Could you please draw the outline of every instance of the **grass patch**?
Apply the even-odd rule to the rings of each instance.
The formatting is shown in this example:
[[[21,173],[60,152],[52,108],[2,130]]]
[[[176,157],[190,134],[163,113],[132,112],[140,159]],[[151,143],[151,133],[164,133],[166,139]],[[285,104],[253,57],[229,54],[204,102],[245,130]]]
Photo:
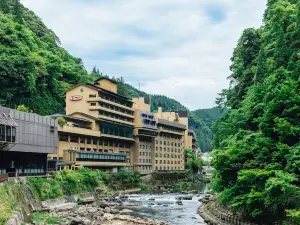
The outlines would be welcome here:
[[[61,222],[65,222],[67,220],[62,218],[57,218],[51,217],[46,213],[37,212],[32,215],[32,222],[37,223],[52,224],[56,224]]]

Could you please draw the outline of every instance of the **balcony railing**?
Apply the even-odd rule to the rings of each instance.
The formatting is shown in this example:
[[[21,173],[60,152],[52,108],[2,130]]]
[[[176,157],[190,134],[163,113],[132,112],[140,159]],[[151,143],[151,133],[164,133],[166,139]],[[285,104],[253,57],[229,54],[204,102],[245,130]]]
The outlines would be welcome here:
[[[124,116],[129,118],[134,119],[134,116],[129,114],[124,113],[119,111],[113,110],[105,107],[99,106],[90,106],[89,109],[92,110],[100,110],[108,112],[119,115]]]
[[[93,136],[100,137],[100,131],[90,130],[91,129],[82,128],[67,126],[59,126],[59,130],[60,132],[73,133],[77,134]]]
[[[94,102],[96,101],[100,102],[99,101],[112,105],[120,107],[131,111],[134,112],[134,109],[118,103],[107,100],[100,97],[95,97],[97,98],[91,98],[86,101],[90,102]]]
[[[99,118],[102,119],[110,121],[112,121],[125,124],[127,125],[134,126],[134,123],[122,120],[116,119],[114,118],[101,115],[99,115]]]
[[[160,127],[158,130],[158,132],[163,132],[172,134],[181,135],[181,136],[184,135],[184,132],[180,131],[176,131],[167,129]]]

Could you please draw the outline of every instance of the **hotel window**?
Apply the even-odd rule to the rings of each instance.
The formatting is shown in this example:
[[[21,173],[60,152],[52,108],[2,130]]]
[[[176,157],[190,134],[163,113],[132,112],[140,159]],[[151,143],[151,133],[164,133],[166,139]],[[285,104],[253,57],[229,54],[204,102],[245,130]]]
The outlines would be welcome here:
[[[80,137],[80,143],[85,143],[85,138],[84,137]]]
[[[91,144],[91,138],[87,138],[87,144]]]
[[[78,136],[70,136],[70,142],[78,143]]]
[[[59,141],[66,141],[67,143],[68,139],[68,136],[66,135],[59,135]]]
[[[93,102],[89,104],[92,106],[96,106],[96,103]]]
[[[95,138],[93,138],[93,144],[96,145],[97,145],[98,140]]]
[[[93,94],[89,95],[89,98],[95,98],[96,96],[96,94]]]

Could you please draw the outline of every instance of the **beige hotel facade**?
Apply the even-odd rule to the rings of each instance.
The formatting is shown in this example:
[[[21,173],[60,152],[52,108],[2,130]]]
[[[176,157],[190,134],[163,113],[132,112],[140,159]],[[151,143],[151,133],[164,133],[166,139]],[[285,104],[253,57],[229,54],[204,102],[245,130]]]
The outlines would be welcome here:
[[[144,98],[139,98],[129,99],[117,93],[117,82],[104,77],[98,80],[93,84],[79,84],[70,89],[66,93],[66,115],[56,114],[49,116],[55,119],[59,117],[63,118],[65,123],[58,126],[59,137],[58,150],[57,154],[48,154],[49,160],[56,160],[58,169],[77,169],[81,167],[88,167],[94,169],[99,169],[111,172],[115,172],[122,168],[145,174],[155,171],[161,171],[184,170],[184,149],[193,145],[188,126],[188,117],[187,112],[162,112],[162,107],[159,107],[157,113],[152,113],[150,109],[150,104],[146,103]]]

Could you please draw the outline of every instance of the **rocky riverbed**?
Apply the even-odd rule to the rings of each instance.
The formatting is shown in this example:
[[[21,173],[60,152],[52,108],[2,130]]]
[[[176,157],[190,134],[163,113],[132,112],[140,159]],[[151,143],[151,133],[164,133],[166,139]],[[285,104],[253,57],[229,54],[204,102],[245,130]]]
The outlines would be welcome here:
[[[38,221],[32,224],[47,224],[70,225],[176,225],[187,224],[192,225],[201,224],[205,224],[203,219],[199,215],[197,211],[202,202],[205,202],[206,198],[204,194],[188,193],[175,194],[170,193],[160,194],[135,194],[116,197],[109,197],[97,198],[97,200],[89,204],[77,205],[74,203],[65,203],[49,209],[51,211],[46,214],[47,219],[42,222]],[[55,223],[46,222],[48,218]]]
[[[77,206],[76,208],[70,209],[64,209],[62,208],[53,210],[48,214],[49,218],[55,218],[53,219],[60,222],[55,222],[55,224],[62,225],[168,225],[165,223],[156,221],[149,219],[135,217],[127,214],[132,211],[124,209],[121,209],[123,205],[123,201],[121,199],[113,198],[109,198],[104,200],[90,204]],[[33,224],[43,224],[45,223],[38,222]]]

